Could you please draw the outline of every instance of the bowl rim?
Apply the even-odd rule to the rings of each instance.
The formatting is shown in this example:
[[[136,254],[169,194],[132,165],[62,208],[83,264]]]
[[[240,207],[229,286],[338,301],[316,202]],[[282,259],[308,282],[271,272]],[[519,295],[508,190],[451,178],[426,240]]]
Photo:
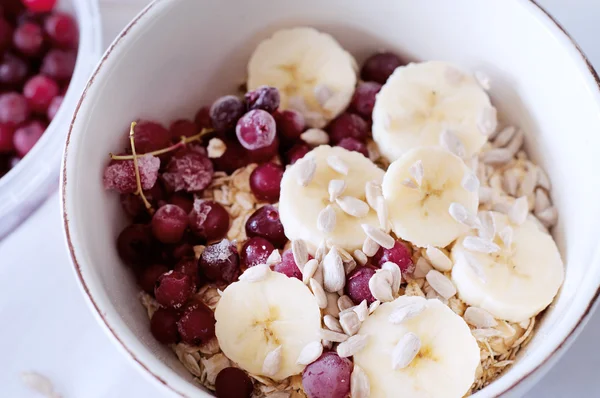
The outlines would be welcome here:
[[[81,95],[73,115],[68,131],[63,155],[60,187],[61,215],[63,220],[64,234],[75,273],[89,304],[93,308],[99,322],[109,334],[138,366],[153,380],[180,397],[187,397],[187,395],[169,384],[166,380],[149,369],[124,342],[117,334],[91,293],[81,270],[81,266],[77,257],[72,240],[66,197],[67,175],[67,161],[74,125],[80,110],[89,90],[107,59],[116,47],[120,45],[132,28],[137,24],[158,4],[169,0],[152,0],[116,37],[100,60]],[[510,385],[501,390],[497,396],[515,392],[526,380],[532,378],[553,361],[557,360],[560,353],[572,343],[599,304],[600,290],[600,281],[597,287],[584,311],[565,336],[555,348],[528,372],[524,373]],[[535,0],[513,0],[522,6],[528,7],[533,17],[554,26],[559,31],[551,31],[552,35],[563,40],[566,46],[571,45],[580,59],[587,68],[591,78],[595,81],[595,87],[592,83],[588,86],[600,97],[600,78],[592,64],[579,45],[562,25],[546,10]]]

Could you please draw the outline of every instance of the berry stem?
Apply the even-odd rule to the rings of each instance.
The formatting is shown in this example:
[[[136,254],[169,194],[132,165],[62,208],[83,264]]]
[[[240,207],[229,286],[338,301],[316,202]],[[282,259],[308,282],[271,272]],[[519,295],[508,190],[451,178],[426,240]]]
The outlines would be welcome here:
[[[198,141],[205,135],[214,131],[215,130],[209,129],[202,129],[201,133],[188,137],[182,136],[180,142],[177,143],[165,148],[144,154],[136,155],[135,152],[131,155],[116,155],[110,154],[111,159],[116,160],[132,160],[137,157],[147,155],[159,156],[160,155],[171,152],[182,147],[191,142]]]
[[[137,190],[135,194],[140,196],[146,208],[150,214],[153,214],[153,210],[151,205],[148,201],[143,192],[139,170],[138,163],[138,157],[136,154],[134,139],[134,129],[137,123],[132,121],[129,135],[130,139],[132,154],[132,158],[134,165],[135,176],[136,178]]]

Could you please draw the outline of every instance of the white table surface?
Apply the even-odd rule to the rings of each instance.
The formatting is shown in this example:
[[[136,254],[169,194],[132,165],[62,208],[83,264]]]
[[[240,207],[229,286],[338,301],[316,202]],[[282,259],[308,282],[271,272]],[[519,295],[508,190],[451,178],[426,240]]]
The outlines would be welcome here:
[[[63,241],[57,192],[27,221],[11,235],[0,243],[0,397],[39,397],[21,383],[20,374],[25,371],[37,371],[51,379],[57,391],[65,398],[109,398],[167,397],[138,370],[109,339],[98,325],[79,289]],[[596,313],[577,341],[559,362],[527,396],[533,398],[589,397],[600,396],[600,378],[596,372],[600,367],[600,349],[596,337],[600,330],[600,313]],[[541,4],[563,23],[587,53],[592,62],[600,69],[600,3],[595,0],[538,0]],[[107,44],[148,0],[101,0]]]

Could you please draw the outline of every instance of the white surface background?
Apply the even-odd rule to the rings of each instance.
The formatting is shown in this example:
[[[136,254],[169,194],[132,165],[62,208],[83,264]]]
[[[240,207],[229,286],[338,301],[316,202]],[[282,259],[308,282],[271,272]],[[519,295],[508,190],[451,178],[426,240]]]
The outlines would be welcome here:
[[[26,222],[10,236],[0,243],[0,397],[32,397],[39,396],[23,385],[19,374],[24,371],[36,371],[50,377],[57,391],[65,398],[110,398],[167,397],[126,358],[98,325],[81,293],[69,260],[62,234],[58,195],[56,193]],[[528,395],[529,398],[551,398],[600,396],[600,378],[597,373],[600,368],[600,349],[596,336],[600,331],[600,313],[596,313],[577,341],[559,362]],[[541,4],[561,22],[579,43],[596,67],[600,70],[600,2],[593,0],[538,0]],[[101,0],[107,45],[148,0]]]

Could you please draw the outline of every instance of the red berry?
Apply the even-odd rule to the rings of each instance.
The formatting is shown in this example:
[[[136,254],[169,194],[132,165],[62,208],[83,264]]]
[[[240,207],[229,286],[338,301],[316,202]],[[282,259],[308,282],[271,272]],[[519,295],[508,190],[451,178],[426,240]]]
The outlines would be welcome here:
[[[113,160],[107,167],[104,172],[103,181],[105,189],[112,189],[122,193],[133,193],[137,191],[137,187],[134,164],[133,160]],[[155,186],[158,176],[158,172],[160,165],[160,160],[152,155],[146,155],[138,158],[138,167],[142,188],[144,190],[149,190]]]
[[[297,143],[299,144],[294,145],[291,149],[286,152],[285,157],[288,164],[294,164],[298,160],[304,157],[307,153],[311,151],[311,148],[307,144],[301,143]]]
[[[260,109],[256,109],[248,112],[238,120],[236,127],[236,134],[242,146],[249,150],[255,150],[267,147],[271,145],[276,135],[276,126],[275,121],[269,113]]]
[[[169,203],[177,206],[181,208],[188,214],[193,210],[193,204],[194,200],[192,195],[184,192],[175,192],[169,199]]]
[[[194,257],[182,258],[175,266],[174,270],[190,276],[195,286],[198,286],[200,281],[199,278],[199,273],[198,262]],[[192,250],[192,256],[193,254],[193,248]]]
[[[28,73],[28,67],[27,63],[20,58],[10,53],[5,53],[1,63],[0,61],[0,84],[13,85],[21,84],[25,79]]]
[[[63,102],[64,98],[63,96],[58,96],[54,98],[53,98],[48,108],[47,112],[47,116],[50,121],[52,121],[55,117]]]
[[[29,10],[42,13],[44,12],[48,12],[52,11],[56,4],[58,0],[21,0]]]
[[[55,12],[47,17],[44,24],[44,28],[47,34],[55,45],[65,48],[74,48],[78,41],[78,28],[74,19],[68,14],[59,12]]]
[[[250,186],[253,193],[258,199],[272,203],[278,202],[280,194],[280,184],[284,171],[282,167],[274,163],[266,163],[257,167],[250,176]]]
[[[212,180],[214,170],[211,162],[206,155],[188,149],[186,150],[177,152],[171,159],[168,164],[165,171],[162,176],[163,180],[170,189],[174,191],[199,192],[208,186]]]
[[[12,26],[0,15],[0,54],[7,50],[11,45],[12,41],[13,31]]]
[[[13,138],[13,142],[16,152],[22,159],[33,147],[41,137],[47,127],[41,122],[35,120],[22,125],[15,132]]]
[[[154,243],[150,229],[144,225],[138,224],[133,224],[124,228],[117,238],[117,250],[119,255],[124,262],[129,265],[137,265],[144,264],[150,256]]]
[[[57,80],[62,81],[70,79],[73,74],[76,63],[77,55],[75,51],[69,50],[51,49],[44,57],[40,71],[43,74]]]
[[[240,258],[243,265],[248,268],[260,264],[265,264],[269,256],[275,249],[271,243],[265,239],[260,237],[253,237],[246,241],[240,253]]]
[[[169,271],[158,278],[154,291],[156,299],[158,303],[165,307],[174,308],[179,308],[185,303],[195,290],[195,286],[191,277],[178,271]]]
[[[246,93],[245,98],[248,110],[260,109],[270,113],[274,112],[279,107],[280,101],[280,94],[276,87],[262,86],[254,90]]]
[[[371,278],[375,273],[375,270],[369,267],[358,267],[348,276],[345,288],[346,293],[356,305],[360,304],[363,300],[367,300],[368,304],[370,304],[376,300],[372,295],[369,286],[369,282]]]
[[[396,68],[404,64],[397,55],[389,52],[381,52],[383,53],[374,54],[365,61],[361,70],[361,79],[364,81],[373,81],[383,85]]]
[[[177,327],[180,335],[183,342],[193,345],[200,345],[209,341],[215,336],[215,323],[216,323],[213,312],[201,302],[196,301],[186,306],[181,317],[177,323]]]
[[[177,327],[177,321],[179,320],[179,316],[174,310],[165,308],[159,308],[153,313],[150,323],[151,332],[156,340],[163,344],[173,344],[177,342],[179,337]]]
[[[197,236],[210,241],[223,238],[229,229],[230,222],[230,218],[229,214],[225,208],[217,202],[208,200],[196,199],[194,202],[193,209],[189,215],[189,222],[190,228]]]
[[[369,156],[367,146],[362,142],[356,139],[357,138],[348,137],[343,139],[336,145],[350,151],[355,151],[360,153],[367,157]]]
[[[345,398],[349,396],[350,392],[350,380],[353,369],[353,363],[349,359],[340,357],[332,351],[322,353],[323,355],[304,369],[302,376],[302,383],[304,391],[309,398]]]
[[[15,131],[11,124],[0,124],[0,154],[5,153],[9,153],[15,150],[14,149],[13,137]]]
[[[138,285],[146,292],[150,294],[154,295],[154,289],[157,281],[160,276],[170,270],[166,266],[159,264],[154,264],[149,267],[142,270],[139,274],[137,281]]]
[[[414,270],[414,265],[412,259],[410,250],[403,244],[399,241],[396,241],[394,245],[391,249],[386,249],[381,246],[373,258],[373,263],[380,268],[386,262],[392,262],[398,265],[403,274],[411,274]]]
[[[42,75],[37,75],[27,81],[23,89],[23,93],[28,102],[30,109],[34,112],[44,114],[46,113],[51,102],[59,93],[59,86],[54,80]]]
[[[364,142],[369,136],[369,127],[366,121],[356,114],[348,113],[347,112],[342,114],[332,121],[328,127],[328,131],[333,144],[337,144],[343,139],[347,137],[351,137]]]
[[[283,227],[280,220],[278,210],[274,206],[266,205],[256,210],[248,219],[245,226],[247,236],[252,237],[256,236],[265,238],[277,247],[282,247],[287,242],[287,238],[284,233]]]
[[[40,26],[32,22],[26,22],[18,26],[13,35],[13,44],[16,49],[23,54],[30,57],[37,56],[41,51],[44,43],[43,32]]]
[[[26,98],[20,94],[13,92],[0,95],[0,123],[9,123],[16,125],[23,123],[29,116],[30,110]]]
[[[282,138],[288,142],[293,142],[298,139],[306,127],[303,115],[296,111],[290,110],[276,111],[273,115],[276,122],[277,132]]]
[[[198,111],[195,116],[195,123],[197,126],[199,130],[206,128],[207,129],[212,127],[212,124],[210,116],[210,108],[208,107],[203,107],[198,110]]]
[[[245,105],[238,97],[231,95],[227,95],[216,100],[212,105],[209,112],[212,127],[218,130],[225,130],[234,127],[241,116],[246,112]]]
[[[252,382],[247,374],[239,368],[229,367],[220,371],[216,377],[215,386],[217,398],[249,398],[252,396],[253,388]]]
[[[182,243],[172,247],[170,257],[179,264],[179,262],[192,258],[194,259],[196,270],[195,272],[197,276],[197,262],[194,257],[194,250],[192,245],[188,243]],[[189,274],[188,270],[190,266],[189,263],[184,270],[178,269],[176,264],[175,270],[178,270],[187,274]]]
[[[282,255],[282,261],[274,266],[273,269],[275,271],[284,274],[290,278],[294,277],[302,281],[302,272],[298,267],[294,259],[291,249],[285,251]]]
[[[350,105],[350,109],[367,120],[371,119],[376,97],[377,93],[381,90],[381,84],[374,82],[361,82],[358,86],[355,91]]]
[[[279,147],[279,140],[276,136],[271,144],[266,147],[254,150],[248,150],[247,153],[249,162],[254,163],[261,163],[269,161],[275,157],[278,153]]]
[[[179,142],[182,136],[185,137],[189,137],[198,134],[200,130],[198,128],[194,122],[189,120],[184,119],[180,119],[175,121],[171,124],[169,129],[171,134],[171,137],[174,142]]]
[[[236,140],[228,139],[223,139],[226,146],[226,151],[221,157],[212,159],[216,170],[223,171],[229,174],[233,173],[236,170],[247,165],[250,161],[249,156],[249,151],[242,147],[240,143]]]
[[[143,120],[138,122],[134,128],[134,140],[137,154],[143,154],[166,148],[171,144],[171,137],[169,131],[160,124],[156,122]],[[129,129],[126,134],[129,135]]]
[[[153,216],[151,225],[153,234],[160,242],[167,243],[177,243],[182,239],[187,226],[188,217],[186,212],[178,206],[170,204],[168,204],[159,208]]]
[[[199,263],[200,268],[205,276],[210,280],[215,281],[221,280],[229,283],[233,282],[238,278],[240,269],[239,266],[239,257],[237,249],[234,244],[226,239],[221,241],[207,246],[201,256]]]

